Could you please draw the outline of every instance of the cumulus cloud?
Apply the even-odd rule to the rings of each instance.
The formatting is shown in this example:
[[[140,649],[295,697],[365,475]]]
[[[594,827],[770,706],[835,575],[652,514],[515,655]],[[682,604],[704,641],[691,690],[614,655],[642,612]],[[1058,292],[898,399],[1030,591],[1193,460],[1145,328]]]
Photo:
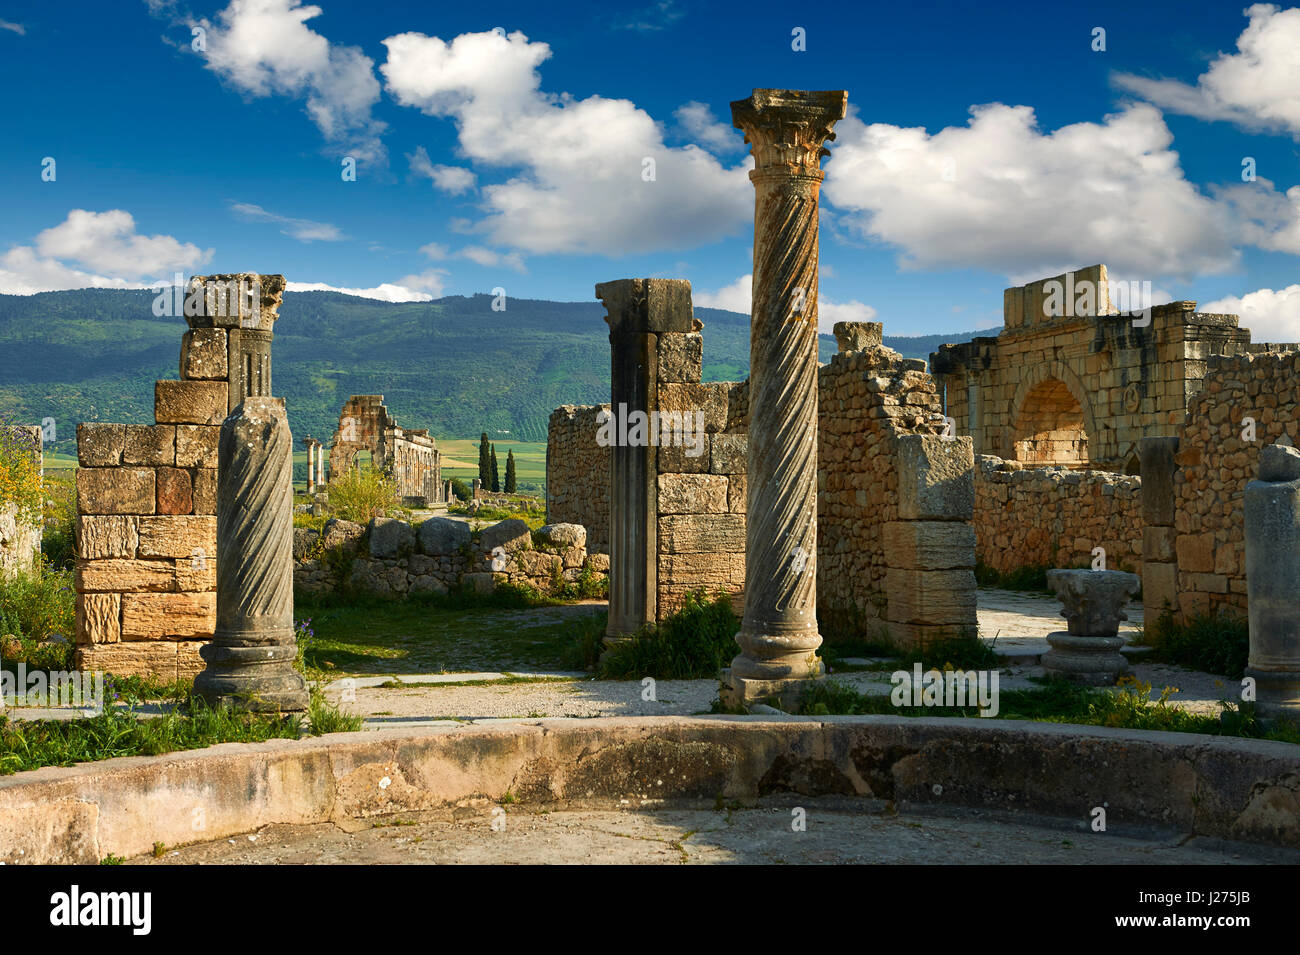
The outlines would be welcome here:
[[[1252,183],[1235,184],[1220,190],[1219,195],[1231,205],[1238,220],[1242,239],[1263,249],[1300,255],[1300,186],[1293,186],[1284,193],[1277,191],[1271,181],[1261,178]]]
[[[504,267],[521,272],[526,271],[522,259],[518,253],[508,253],[504,254],[490,249],[478,246],[469,246],[458,251],[457,256],[468,260],[485,267]]]
[[[441,297],[444,287],[443,277],[448,273],[441,270],[431,270],[424,273],[403,277],[392,283],[383,283],[371,288],[358,288],[342,287],[321,283],[286,282],[286,292],[326,291],[389,302],[422,302]]]
[[[170,280],[175,272],[191,271],[211,258],[213,252],[165,235],[142,235],[136,232],[134,218],[123,209],[101,212],[73,209],[63,222],[38,234],[33,244],[16,246],[0,257],[0,292],[20,294],[88,287],[121,288],[146,288],[159,279]]]
[[[476,186],[477,176],[468,168],[433,164],[424,146],[418,146],[413,154],[408,154],[407,158],[412,174],[418,177],[429,178],[437,188],[451,195],[456,195],[470,191]]]
[[[1248,293],[1243,296],[1228,296],[1218,300],[1198,305],[1198,311],[1209,313],[1228,313],[1240,316],[1242,326],[1250,328],[1253,342],[1278,342],[1287,343],[1300,341],[1300,283],[1276,290],[1264,288]]]
[[[1238,53],[1221,53],[1193,85],[1170,79],[1155,79],[1129,74],[1116,74],[1115,84],[1169,111],[1209,120],[1225,120],[1249,129],[1277,129],[1300,140],[1300,7],[1284,10],[1273,4],[1254,4],[1244,11],[1250,22],[1237,40]]]
[[[740,277],[730,284],[712,292],[703,290],[693,292],[693,302],[695,306],[723,309],[750,315],[752,308],[752,273]],[[830,334],[836,322],[859,322],[875,320],[878,311],[871,306],[856,300],[845,302],[835,302],[820,294],[818,300],[818,329],[820,333]]]
[[[333,150],[345,151],[360,162],[383,163],[387,156],[380,137],[386,126],[371,115],[382,91],[374,72],[374,62],[358,48],[333,44],[305,24],[323,13],[319,6],[304,5],[298,0],[234,0],[211,21],[204,17],[196,22],[205,32],[205,49],[197,52],[205,59],[207,67],[240,92],[256,98],[276,94],[305,99],[305,111]]]
[[[506,182],[481,186],[486,216],[474,226],[495,244],[534,253],[594,253],[612,256],[681,247],[685,239],[699,245],[741,230],[752,218],[753,196],[747,177],[748,162],[728,168],[697,145],[669,148],[653,118],[629,101],[593,96],[584,99],[542,92],[538,66],[552,55],[549,45],[503,31],[460,35],[450,42],[418,33],[405,33],[387,38],[388,59],[381,67],[389,93],[398,103],[456,123],[460,152],[475,163],[516,170]]]
[[[691,101],[676,109],[674,116],[684,137],[697,142],[717,152],[733,150],[744,146],[743,133],[718,119],[707,104],[696,101]]]
[[[304,242],[317,241],[335,241],[346,238],[339,228],[331,224],[283,216],[268,211],[256,204],[242,203],[231,203],[231,209],[234,214],[245,221],[268,222],[285,226],[280,230],[283,234]]]
[[[1051,275],[1092,262],[1121,262],[1128,271],[1151,278],[1223,272],[1239,259],[1229,209],[1198,191],[1183,175],[1170,133],[1159,111],[1147,104],[1133,104],[1099,123],[1085,122],[1042,133],[1031,107],[993,104],[973,107],[966,127],[947,127],[931,135],[925,129],[863,123],[854,116],[839,123],[837,144],[826,162],[825,198],[841,210],[837,226],[900,248],[900,265],[907,269],[983,268],[1003,274]]]

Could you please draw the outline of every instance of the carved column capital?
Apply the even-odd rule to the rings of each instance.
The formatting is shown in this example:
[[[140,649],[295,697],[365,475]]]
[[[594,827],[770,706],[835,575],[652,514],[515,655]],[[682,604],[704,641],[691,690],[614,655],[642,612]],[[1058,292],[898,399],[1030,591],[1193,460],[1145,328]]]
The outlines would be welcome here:
[[[744,132],[755,161],[755,169],[749,174],[752,180],[763,178],[810,178],[820,182],[824,175],[820,167],[820,157],[830,154],[823,143],[834,138],[833,125],[847,114],[847,91],[814,91],[755,89],[750,98],[731,103],[733,125]]]

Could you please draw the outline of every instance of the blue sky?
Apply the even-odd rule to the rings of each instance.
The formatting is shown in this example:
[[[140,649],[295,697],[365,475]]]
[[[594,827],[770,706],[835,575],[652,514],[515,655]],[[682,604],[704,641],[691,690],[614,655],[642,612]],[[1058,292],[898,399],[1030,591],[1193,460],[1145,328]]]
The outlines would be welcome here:
[[[0,6],[0,78],[9,108],[0,160],[0,292],[95,286],[139,287],[180,272],[282,271],[295,288],[321,286],[404,300],[504,289],[514,297],[591,301],[595,282],[642,275],[690,279],[697,303],[746,310],[754,209],[745,148],[727,105],[757,86],[848,90],[851,113],[824,163],[821,320],[880,319],[890,335],[958,331],[999,326],[1003,287],[1103,261],[1120,280],[1150,282],[1156,302],[1181,297],[1241,313],[1258,340],[1300,340],[1300,9],[1233,3],[1075,4],[871,4],[835,6],[694,2],[453,4],[275,0],[19,3]],[[345,156],[356,160],[355,182],[342,176]],[[644,159],[655,159],[655,180],[643,179]]]

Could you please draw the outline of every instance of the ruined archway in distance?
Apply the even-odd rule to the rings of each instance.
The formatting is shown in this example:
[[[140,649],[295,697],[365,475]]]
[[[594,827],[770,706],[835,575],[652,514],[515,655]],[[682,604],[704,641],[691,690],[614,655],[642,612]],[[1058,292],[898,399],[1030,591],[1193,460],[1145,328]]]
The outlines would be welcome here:
[[[1034,385],[1027,392],[1017,411],[1013,427],[1013,460],[1035,467],[1051,465],[1079,468],[1088,466],[1088,437],[1083,407],[1064,382],[1057,378],[1048,377]]]

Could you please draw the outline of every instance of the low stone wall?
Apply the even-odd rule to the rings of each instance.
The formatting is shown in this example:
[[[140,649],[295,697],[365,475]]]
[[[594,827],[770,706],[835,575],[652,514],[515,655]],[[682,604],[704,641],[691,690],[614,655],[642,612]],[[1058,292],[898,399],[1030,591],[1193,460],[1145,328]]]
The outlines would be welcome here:
[[[1066,568],[1092,565],[1094,547],[1104,548],[1107,568],[1141,573],[1143,530],[1140,477],[1109,472],[1052,467],[1028,469],[994,456],[981,455],[976,458],[974,523],[977,559],[989,567],[1005,574],[1027,566]]]
[[[942,812],[965,808],[1079,820],[1089,807],[1105,804],[1112,828],[1153,827],[1182,834],[1300,848],[1300,803],[1294,781],[1300,773],[1300,749],[1282,742],[1012,721],[881,716],[779,719],[731,716],[564,719],[384,730],[250,744],[228,743],[197,750],[36,770],[0,778],[0,860],[8,864],[95,864],[110,854],[131,858],[155,847],[229,838],[275,824],[305,825],[478,804],[484,819],[507,802],[541,810],[580,807],[713,806],[719,798],[748,803],[776,792],[857,797],[864,812],[877,812],[887,802],[903,810],[926,805]]]
[[[294,584],[298,594],[317,595],[341,591],[395,597],[424,593],[446,593],[463,588],[489,594],[500,583],[528,585],[548,594],[565,583],[575,583],[585,574],[603,579],[608,573],[608,556],[588,553],[586,529],[571,523],[546,525],[533,535],[524,521],[515,519],[498,522],[475,536],[467,523],[437,516],[414,526],[396,519],[376,518],[367,526],[337,519],[328,520],[322,531],[296,527],[294,534]]]
[[[552,412],[549,422],[546,462],[546,498],[547,520],[553,523],[577,523],[587,528],[589,546],[595,551],[608,552],[609,545],[610,501],[609,493],[610,449],[599,445],[596,440],[599,424],[596,417],[602,410],[608,412],[610,405],[593,406],[564,405]]]

